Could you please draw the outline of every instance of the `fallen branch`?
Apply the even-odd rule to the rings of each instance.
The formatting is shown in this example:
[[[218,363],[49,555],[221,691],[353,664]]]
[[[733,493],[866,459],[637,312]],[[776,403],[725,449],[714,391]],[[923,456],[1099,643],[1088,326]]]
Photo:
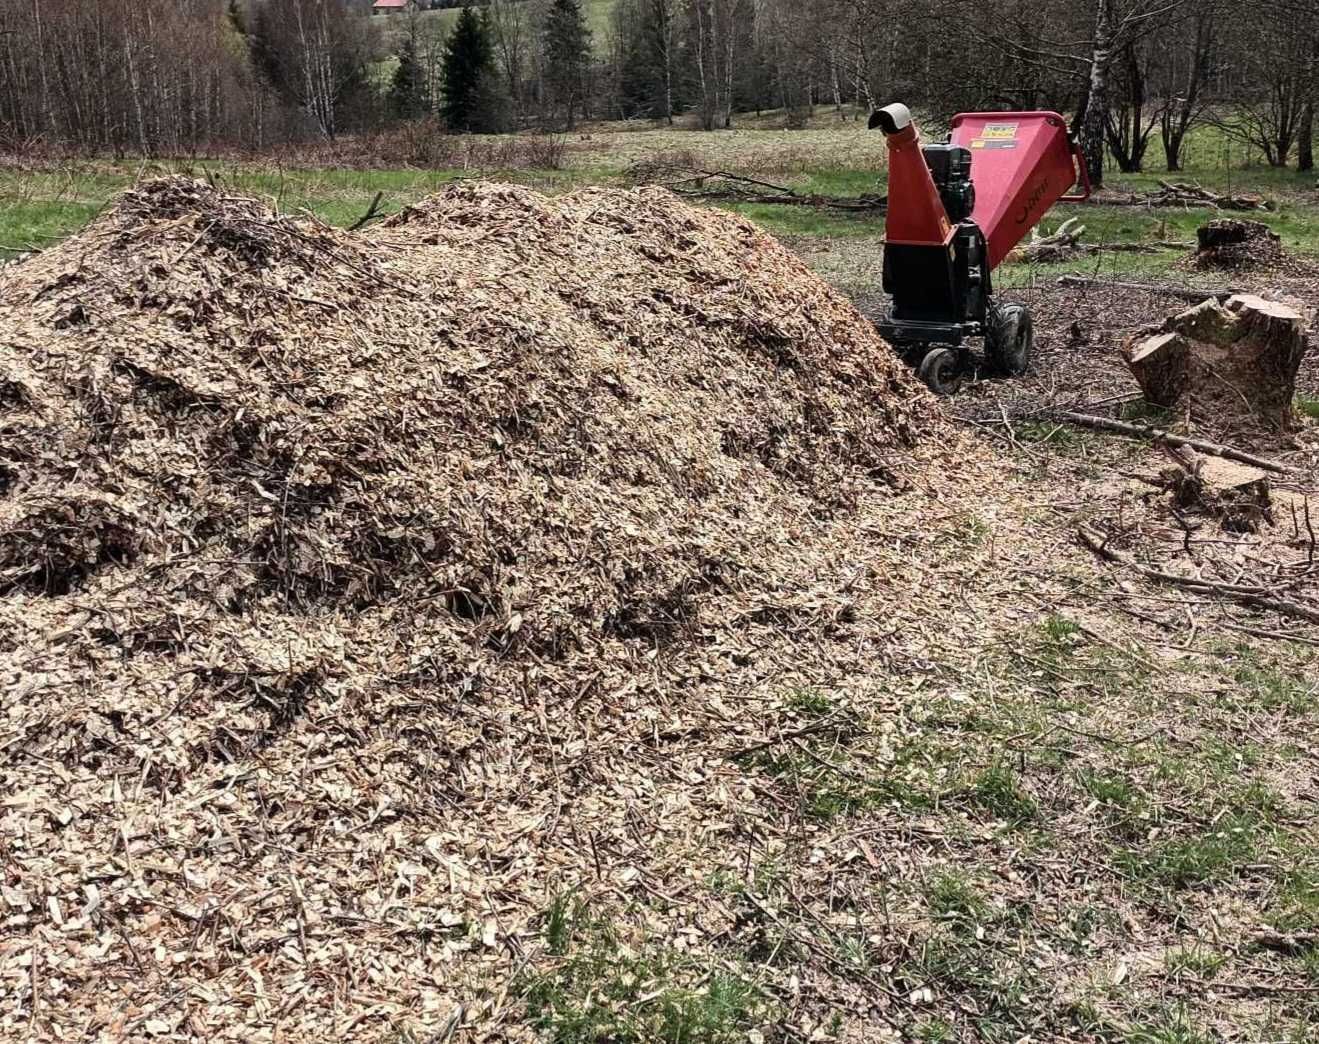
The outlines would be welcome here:
[[[628,171],[629,178],[636,183],[659,184],[681,196],[715,200],[733,200],[746,203],[805,206],[823,209],[881,213],[887,211],[887,196],[878,194],[853,197],[835,197],[810,193],[804,194],[790,188],[728,171],[681,166],[659,166],[643,163],[635,166]]]
[[[1119,195],[1107,196],[1102,200],[1106,205],[1123,206],[1200,208],[1216,210],[1241,211],[1272,211],[1274,203],[1260,196],[1251,194],[1232,195],[1215,193],[1197,184],[1159,180],[1159,190],[1142,193],[1134,193],[1124,196]]]
[[[1027,262],[1048,262],[1068,259],[1084,251],[1079,241],[1086,231],[1086,226],[1079,224],[1079,218],[1071,217],[1062,222],[1054,232],[1042,236],[1037,228],[1032,228],[1030,242],[1019,248],[1017,260]]]
[[[1160,284],[1151,284],[1111,281],[1072,275],[1063,275],[1057,280],[1056,285],[1065,288],[1092,289],[1110,289],[1134,291],[1160,295],[1196,303],[1212,298],[1224,300],[1243,292],[1235,287],[1218,290],[1204,290]]]
[[[380,207],[383,197],[383,192],[377,192],[368,209],[356,222],[349,226],[348,231],[358,231],[374,220],[382,216],[380,212]]]
[[[1057,415],[1058,419],[1079,426],[1162,442],[1172,446],[1185,446],[1201,452],[1247,464],[1280,474],[1290,474],[1294,470],[1287,466],[1230,446],[1205,440],[1176,435],[1163,429],[1096,416],[1070,412],[1064,412]]]
[[[1177,587],[1194,593],[1220,597],[1248,606],[1274,611],[1284,616],[1319,623],[1319,609],[1268,594],[1267,589],[1220,583],[1166,572],[1145,566],[1129,555],[1111,548],[1102,536],[1084,527],[1078,527],[1078,536],[1088,548],[1105,560],[1125,566],[1149,580]]]

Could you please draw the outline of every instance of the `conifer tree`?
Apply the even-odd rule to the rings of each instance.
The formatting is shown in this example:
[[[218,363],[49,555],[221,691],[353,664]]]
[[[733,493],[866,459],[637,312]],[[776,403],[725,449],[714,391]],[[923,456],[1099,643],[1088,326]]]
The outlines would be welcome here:
[[[498,118],[493,93],[494,68],[488,23],[471,7],[464,7],[446,45],[443,63],[444,80],[442,114],[449,129],[454,132],[488,132],[497,129]]]
[[[551,110],[562,114],[567,128],[573,128],[579,107],[584,98],[586,76],[591,54],[591,33],[578,0],[553,0],[544,27],[545,85]]]
[[[424,70],[419,58],[415,33],[409,32],[398,50],[398,65],[394,74],[389,94],[390,106],[395,115],[403,119],[416,119],[425,113],[427,106],[427,87]]]

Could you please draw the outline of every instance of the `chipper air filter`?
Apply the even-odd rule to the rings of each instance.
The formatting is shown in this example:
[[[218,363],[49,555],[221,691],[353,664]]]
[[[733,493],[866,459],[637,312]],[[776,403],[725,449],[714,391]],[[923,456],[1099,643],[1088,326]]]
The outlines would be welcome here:
[[[893,298],[890,313],[879,329],[894,346],[919,367],[922,378],[938,394],[951,394],[974,363],[964,340],[982,336],[988,360],[1000,374],[1021,375],[1028,368],[1033,335],[1031,316],[1022,305],[996,301],[990,274],[1057,201],[1083,201],[1090,196],[1084,161],[1061,116],[1051,112],[968,113],[953,117],[950,141],[923,145],[907,107],[896,103],[874,113],[869,125],[886,133],[889,151],[889,186],[882,288]],[[1076,195],[1066,195],[1078,179],[1083,189]]]

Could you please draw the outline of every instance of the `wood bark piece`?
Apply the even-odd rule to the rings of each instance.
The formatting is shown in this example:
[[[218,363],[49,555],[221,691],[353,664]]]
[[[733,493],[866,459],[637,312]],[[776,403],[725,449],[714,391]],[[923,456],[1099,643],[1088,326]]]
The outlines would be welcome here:
[[[1147,331],[1128,342],[1123,354],[1147,401],[1217,424],[1247,419],[1277,430],[1287,430],[1294,421],[1293,401],[1296,375],[1307,346],[1302,314],[1288,305],[1247,294],[1238,294],[1221,303],[1213,298],[1168,319],[1162,328]]]

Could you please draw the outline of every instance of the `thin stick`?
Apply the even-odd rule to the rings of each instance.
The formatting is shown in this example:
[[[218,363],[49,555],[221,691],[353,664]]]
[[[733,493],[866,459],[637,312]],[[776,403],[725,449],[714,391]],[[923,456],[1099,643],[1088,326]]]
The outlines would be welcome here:
[[[1075,288],[1114,289],[1135,291],[1171,297],[1197,304],[1209,298],[1224,300],[1242,292],[1237,289],[1229,288],[1217,290],[1200,290],[1173,286],[1165,284],[1146,284],[1105,280],[1081,276],[1063,275],[1057,281],[1057,285],[1066,288]]]
[[[1148,579],[1175,586],[1195,593],[1217,595],[1243,604],[1273,611],[1285,616],[1319,623],[1319,609],[1234,585],[1228,585],[1172,574],[1144,566],[1128,555],[1111,548],[1101,536],[1081,526],[1077,531],[1083,543],[1102,558],[1128,567]]]
[[[1092,415],[1069,412],[1063,412],[1057,418],[1074,425],[1167,443],[1173,446],[1186,446],[1202,452],[1247,464],[1280,474],[1291,474],[1294,469],[1275,461],[1269,460],[1227,445],[1177,435],[1162,429]]]

